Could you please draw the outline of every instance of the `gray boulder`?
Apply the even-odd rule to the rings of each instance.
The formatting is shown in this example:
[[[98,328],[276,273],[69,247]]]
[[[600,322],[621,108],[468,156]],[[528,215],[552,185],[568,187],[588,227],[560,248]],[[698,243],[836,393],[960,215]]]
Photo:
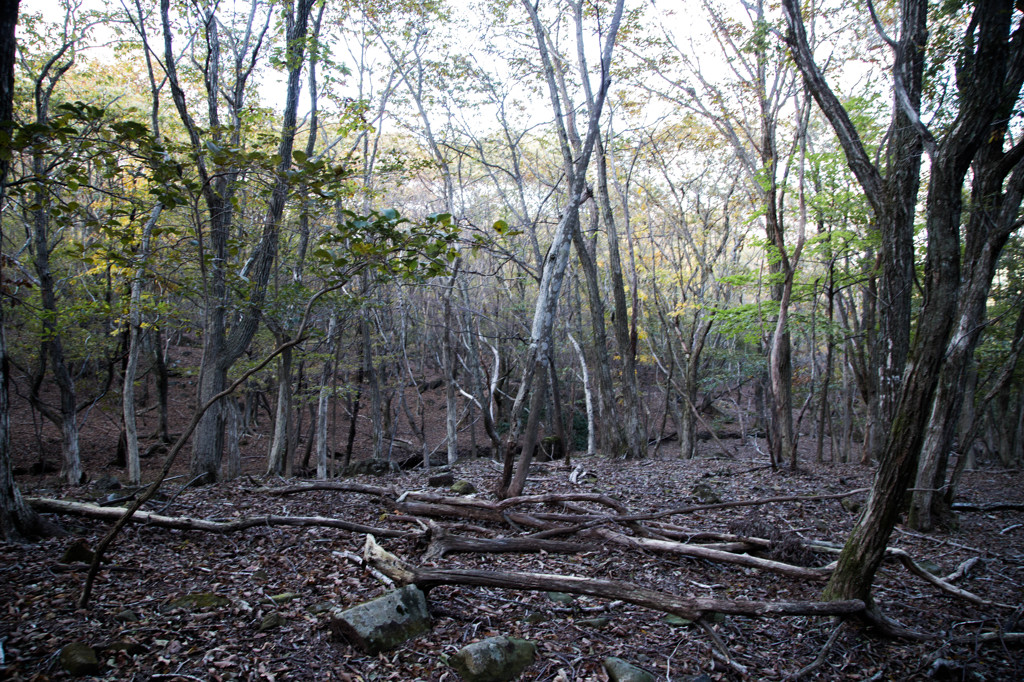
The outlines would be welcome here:
[[[94,649],[85,643],[79,642],[72,642],[61,649],[59,656],[61,667],[72,676],[82,676],[94,674],[99,671],[99,662]]]
[[[449,662],[466,682],[504,682],[516,679],[535,659],[537,648],[531,641],[500,636],[483,640],[466,646],[451,657]]]
[[[620,658],[614,657],[608,657],[603,661],[603,665],[608,675],[611,682],[655,682],[655,677],[650,673],[640,668],[635,666]]]
[[[345,610],[336,609],[331,612],[330,627],[334,636],[344,638],[367,653],[374,654],[395,648],[404,642],[429,630],[430,622],[425,596],[415,585],[408,585],[376,599]]]

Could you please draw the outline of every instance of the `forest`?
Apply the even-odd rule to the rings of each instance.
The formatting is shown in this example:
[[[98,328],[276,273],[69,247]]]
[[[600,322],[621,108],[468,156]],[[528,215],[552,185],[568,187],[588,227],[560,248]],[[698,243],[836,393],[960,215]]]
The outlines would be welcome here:
[[[12,0],[0,8],[0,680],[355,680],[1003,680],[1024,678],[1024,362],[1024,7],[1010,0],[335,0]]]

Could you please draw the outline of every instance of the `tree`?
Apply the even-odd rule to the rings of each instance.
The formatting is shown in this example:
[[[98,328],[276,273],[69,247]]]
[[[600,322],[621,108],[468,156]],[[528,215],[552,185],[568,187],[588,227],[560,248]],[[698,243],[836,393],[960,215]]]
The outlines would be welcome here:
[[[304,66],[309,18],[315,0],[298,0],[285,8],[286,23],[284,61],[287,71],[286,99],[278,140],[272,188],[261,224],[261,231],[244,273],[250,284],[247,297],[237,302],[228,283],[229,244],[235,219],[235,204],[244,158],[241,147],[242,121],[252,75],[261,55],[274,12],[272,5],[261,8],[255,0],[246,16],[236,17],[244,27],[241,36],[223,36],[224,28],[231,24],[211,9],[196,9],[196,36],[205,46],[203,83],[206,93],[206,126],[201,126],[194,117],[178,72],[169,0],[161,0],[164,66],[175,106],[188,136],[190,151],[198,173],[202,196],[208,216],[209,279],[205,284],[204,347],[198,397],[200,405],[226,388],[228,372],[250,345],[258,328],[279,240],[280,222],[289,193],[302,70]],[[204,415],[193,438],[192,475],[213,483],[217,478],[223,451],[224,417],[216,407]],[[228,38],[232,55],[221,55],[223,39]],[[237,315],[230,314],[238,303]]]
[[[678,77],[646,52],[640,56],[647,67],[655,72],[664,85],[643,83],[661,97],[705,119],[733,149],[735,161],[742,168],[756,213],[764,229],[772,308],[779,312],[765,324],[763,346],[768,357],[766,382],[769,450],[773,467],[787,462],[796,467],[796,443],[792,420],[792,346],[789,319],[792,290],[802,244],[787,239],[787,178],[807,140],[806,105],[800,101],[797,79],[791,63],[771,39],[772,23],[766,3],[759,1],[743,5],[749,25],[743,25],[709,2],[703,3],[711,30],[711,39],[717,42],[728,67],[725,77],[707,72],[698,55],[687,54],[667,30],[661,42],[669,48],[668,59],[683,67]],[[787,130],[783,116],[795,107],[799,111],[797,124]],[[765,307],[758,306],[758,314],[763,314]]]
[[[553,240],[545,257],[532,325],[526,365],[512,412],[512,427],[506,440],[502,476],[498,490],[500,497],[514,497],[522,493],[538,438],[539,420],[545,389],[544,378],[550,366],[549,358],[552,351],[554,320],[568,259],[573,231],[578,229],[580,207],[587,197],[586,174],[599,131],[600,118],[611,79],[611,57],[623,9],[622,0],[616,2],[606,35],[601,57],[600,83],[589,111],[586,137],[580,154],[573,156],[564,124],[562,99],[556,80],[554,63],[549,54],[546,33],[535,6],[524,0],[522,4],[530,18],[544,70],[558,139],[567,175],[568,197]],[[515,464],[514,446],[520,433],[519,422],[523,414],[527,397],[531,398],[522,451]]]
[[[1013,27],[1014,4],[1008,0],[979,0],[970,9],[957,41],[956,112],[937,136],[926,128],[920,117],[924,49],[928,32],[928,4],[923,0],[902,0],[899,6],[900,37],[896,40],[886,37],[879,21],[878,28],[894,52],[893,81],[896,128],[888,151],[901,177],[897,182],[885,181],[869,157],[848,114],[814,62],[798,0],[782,0],[789,29],[786,39],[806,84],[840,140],[849,163],[877,215],[883,239],[884,268],[902,271],[907,265],[898,242],[903,238],[901,214],[913,214],[918,180],[904,174],[911,169],[903,164],[926,146],[932,159],[925,212],[927,251],[923,282],[924,295],[912,357],[902,378],[902,388],[869,498],[840,555],[838,564],[824,592],[825,599],[861,598],[869,601],[871,583],[885,553],[886,542],[899,515],[903,495],[913,477],[924,440],[927,420],[956,314],[960,283],[960,237],[963,187],[967,173],[993,132],[1006,123],[995,119],[1008,100],[1015,103],[1021,94],[1017,72],[1024,57],[1024,30]],[[899,331],[881,341],[899,345]]]
[[[23,500],[13,475],[10,435],[10,404],[9,399],[10,365],[8,356],[4,316],[5,302],[0,299],[0,538],[7,540],[31,537],[43,534],[45,528],[41,519]],[[14,0],[0,5],[0,149],[10,149],[13,116],[15,51],[16,45],[15,39],[20,0]],[[0,207],[4,201],[9,162],[7,154],[0,154]],[[5,284],[0,270],[0,294],[4,293]],[[0,244],[3,244],[3,227],[0,223]]]

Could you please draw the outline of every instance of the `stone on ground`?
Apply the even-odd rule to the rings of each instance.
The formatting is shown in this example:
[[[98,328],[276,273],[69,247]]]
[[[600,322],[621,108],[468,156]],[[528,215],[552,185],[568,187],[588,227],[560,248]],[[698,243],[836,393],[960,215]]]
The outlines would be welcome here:
[[[604,660],[603,665],[611,682],[655,682],[655,678],[652,674],[617,657],[609,657]]]
[[[450,491],[456,494],[464,496],[472,494],[477,492],[476,487],[470,482],[466,480],[458,480],[451,486]]]
[[[61,649],[59,656],[61,667],[72,676],[81,676],[94,674],[99,671],[99,662],[94,649],[85,643],[79,642],[72,642]]]
[[[429,630],[430,622],[425,595],[414,585],[408,585],[376,599],[345,610],[335,609],[330,615],[330,626],[333,634],[347,639],[353,644],[367,653],[375,654],[392,649],[406,641]]]
[[[451,657],[449,662],[466,682],[504,682],[516,679],[535,659],[537,648],[533,643],[525,640],[501,636],[486,639],[466,646]]]

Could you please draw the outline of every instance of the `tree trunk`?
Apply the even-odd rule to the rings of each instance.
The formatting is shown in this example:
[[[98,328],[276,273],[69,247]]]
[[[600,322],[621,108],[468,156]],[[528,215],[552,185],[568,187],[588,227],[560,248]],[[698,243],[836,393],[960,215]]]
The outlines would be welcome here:
[[[1015,227],[1024,192],[1024,166],[1019,152],[1013,156],[1003,153],[1005,125],[1001,136],[997,130],[991,133],[973,165],[973,182],[970,214],[965,232],[964,258],[969,267],[961,287],[958,303],[958,322],[947,349],[921,455],[908,523],[916,530],[928,531],[951,514],[945,499],[952,499],[954,491],[944,495],[948,457],[954,446],[968,378],[968,369],[981,336],[991,286],[1003,248]],[[1011,168],[1015,169],[1008,183],[1004,181]],[[962,457],[967,452],[961,447]],[[965,399],[974,400],[972,394]]]
[[[628,446],[619,424],[614,396],[614,391],[605,324],[605,307],[603,302],[596,264],[578,223],[572,236],[580,267],[584,274],[593,340],[592,347],[595,361],[602,420],[600,435],[601,446],[607,453],[616,456],[625,451]],[[598,215],[596,208],[591,213],[592,226],[595,232]]]
[[[235,184],[240,176],[237,169],[217,166],[212,173],[207,166],[208,143],[238,143],[240,121],[239,110],[244,106],[245,76],[231,84],[220,84],[220,25],[211,9],[205,27],[205,39],[210,53],[205,62],[204,82],[207,89],[209,129],[201,131],[189,111],[184,90],[178,78],[177,57],[174,52],[169,0],[161,0],[160,11],[164,37],[164,63],[171,94],[193,150],[209,218],[208,230],[210,246],[210,263],[209,284],[205,299],[204,356],[198,395],[199,405],[203,404],[227,386],[227,372],[248,347],[258,328],[279,240],[280,224],[289,193],[298,106],[312,0],[300,0],[285,10],[286,34],[285,62],[288,69],[285,103],[277,150],[279,160],[262,225],[262,231],[245,272],[250,284],[249,293],[228,334],[226,312],[234,306],[227,283],[228,243],[233,222]],[[191,472],[208,484],[216,481],[223,451],[223,412],[215,405],[203,417],[194,435]],[[234,127],[220,124],[219,99],[226,94]],[[259,45],[248,55],[248,46],[243,46],[246,59],[257,60]],[[220,139],[225,129],[234,136],[232,140]],[[212,136],[204,141],[204,133]]]
[[[41,189],[36,195],[35,200],[40,207],[33,212],[33,234],[35,254],[34,263],[39,282],[39,290],[41,299],[43,338],[40,352],[48,355],[54,380],[59,390],[60,406],[58,424],[61,431],[62,462],[61,477],[69,485],[80,485],[83,475],[81,464],[77,419],[77,408],[74,381],[65,359],[61,334],[59,330],[54,281],[50,266],[50,250],[49,239],[50,213],[47,206],[49,201]],[[32,161],[37,176],[42,177],[45,173],[44,159],[38,154]],[[40,117],[41,121],[46,121],[45,112]]]
[[[827,599],[861,598],[868,602],[873,577],[884,555],[886,543],[899,514],[904,493],[914,475],[935,390],[956,316],[960,273],[961,196],[966,173],[991,131],[991,123],[1006,99],[1015,103],[1019,94],[1007,80],[1011,58],[1010,40],[1012,7],[1010,0],[982,0],[976,7],[963,49],[967,52],[959,79],[959,108],[955,123],[941,142],[928,138],[933,152],[926,207],[927,251],[923,285],[924,299],[914,346],[914,361],[908,366],[872,492],[840,555],[836,569],[823,595]],[[876,208],[883,208],[880,176],[872,164],[842,106],[813,62],[797,0],[783,0],[789,30],[788,41],[807,85],[840,138],[849,163]],[[920,108],[919,66],[927,36],[927,3],[922,0],[902,0],[900,17],[901,34],[896,57],[897,108],[903,118],[915,118]],[[885,260],[893,260],[899,252],[902,232],[897,220],[882,225]],[[925,134],[911,119],[905,145],[892,148],[892,154],[911,156]],[[917,195],[895,195],[889,209],[894,212],[908,206],[911,217]],[[898,346],[901,338],[894,330],[883,342]],[[898,185],[916,188],[916,178],[904,178]],[[887,267],[904,267],[906,263],[886,263]],[[883,363],[887,372],[898,369],[889,363]]]
[[[43,521],[24,501],[14,479],[10,435],[10,413],[9,392],[10,370],[6,341],[4,300],[0,300],[0,539],[11,540],[32,537],[42,534],[44,530]],[[12,119],[14,88],[14,71],[16,48],[15,36],[20,0],[13,0],[0,5],[0,122],[5,124]],[[3,207],[9,160],[0,157],[0,207]],[[0,244],[3,244],[3,225],[0,223]]]
[[[334,367],[333,360],[337,351],[337,344],[339,333],[336,310],[332,310],[328,325],[327,339],[328,341],[327,358],[324,362],[321,373],[316,414],[315,441],[315,448],[317,456],[317,479],[324,480],[329,476],[328,466],[330,454],[330,445],[328,435],[328,422],[331,394],[331,381]]]
[[[647,453],[647,436],[641,416],[641,402],[637,376],[635,343],[630,333],[630,318],[640,314],[635,308],[631,312],[626,301],[617,227],[608,192],[607,155],[600,134],[596,142],[597,190],[599,207],[607,233],[610,277],[614,309],[613,326],[616,342],[622,362],[621,380],[622,394],[622,417],[628,457],[643,458]]]
[[[141,318],[141,297],[144,273],[149,254],[152,231],[162,211],[162,204],[158,203],[153,209],[150,217],[143,229],[139,263],[133,276],[130,296],[129,347],[123,382],[122,405],[125,430],[128,482],[133,485],[138,485],[141,477],[139,454],[138,434],[135,409],[135,382],[142,339]]]
[[[461,264],[461,258],[455,262],[453,271],[444,294],[444,318],[443,349],[446,391],[446,431],[447,461],[449,465],[455,464],[458,458],[458,444],[457,440],[458,426],[458,396],[457,375],[458,357],[454,337],[454,327],[455,321],[452,309],[452,300],[459,275],[459,268]],[[429,455],[424,454],[424,466],[429,467]]]
[[[519,496],[523,490],[533,452],[538,439],[539,413],[543,400],[545,379],[551,349],[555,313],[570,250],[572,232],[578,228],[580,207],[587,197],[586,172],[596,140],[601,112],[610,82],[611,55],[622,12],[622,0],[617,1],[602,54],[602,81],[594,104],[590,109],[587,137],[580,155],[574,161],[562,122],[562,111],[553,63],[548,53],[546,33],[534,6],[524,0],[522,4],[530,17],[544,69],[562,152],[570,178],[568,200],[544,261],[524,374],[513,408],[509,436],[505,445],[502,479],[497,491],[500,497]],[[519,437],[519,421],[531,390],[530,411],[522,452],[513,478],[513,448]]]
[[[293,412],[292,405],[292,358],[291,349],[287,348],[278,358],[278,386],[273,435],[268,456],[267,476],[284,475],[287,469],[290,452],[289,444],[294,427],[292,419]],[[289,340],[285,334],[276,339],[279,346]]]

